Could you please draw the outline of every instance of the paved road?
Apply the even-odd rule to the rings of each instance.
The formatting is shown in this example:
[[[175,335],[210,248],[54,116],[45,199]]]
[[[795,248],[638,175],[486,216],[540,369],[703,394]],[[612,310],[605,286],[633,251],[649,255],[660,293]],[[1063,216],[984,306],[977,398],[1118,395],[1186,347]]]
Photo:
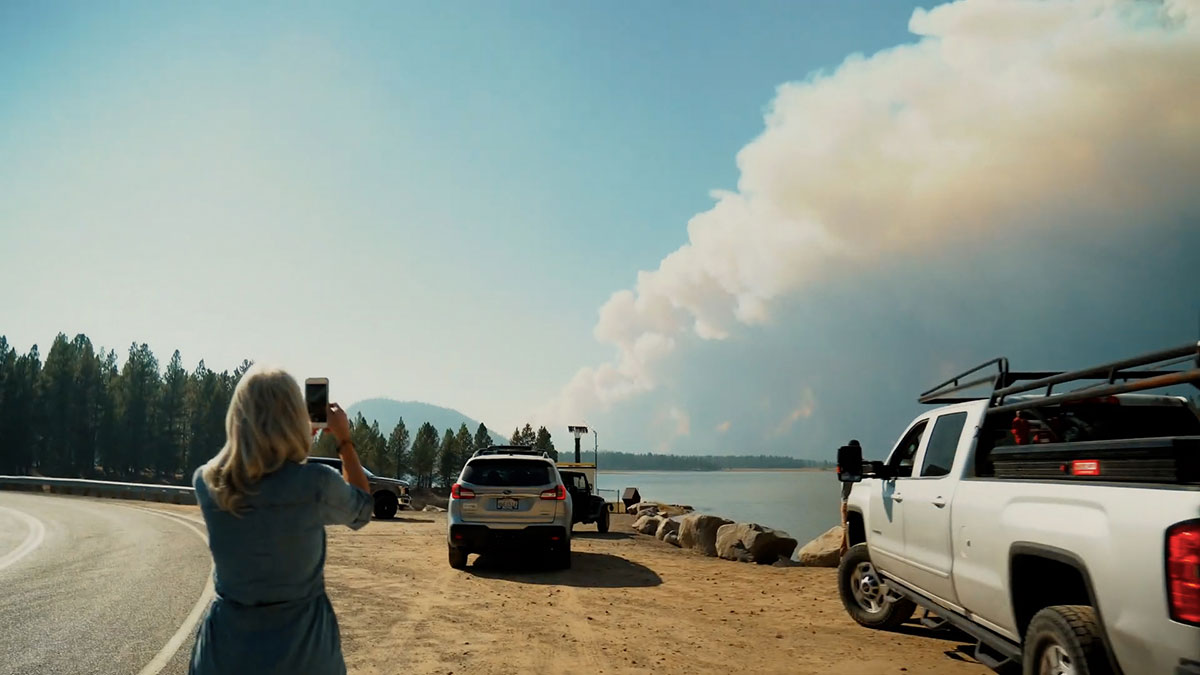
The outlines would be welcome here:
[[[211,587],[211,564],[201,526],[180,518],[149,512],[137,503],[17,492],[0,491],[0,634],[0,675],[59,674],[185,674],[198,616],[206,604]]]

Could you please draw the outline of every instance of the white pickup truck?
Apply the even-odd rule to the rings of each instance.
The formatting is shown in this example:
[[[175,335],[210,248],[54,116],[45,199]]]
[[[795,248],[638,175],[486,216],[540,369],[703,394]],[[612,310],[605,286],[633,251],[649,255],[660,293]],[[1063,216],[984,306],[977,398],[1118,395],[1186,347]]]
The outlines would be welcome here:
[[[995,359],[922,394],[920,402],[940,405],[913,420],[885,461],[864,462],[856,441],[838,450],[838,480],[853,484],[847,500],[846,528],[850,547],[839,566],[839,590],[848,613],[863,626],[890,630],[911,619],[917,606],[926,610],[920,621],[931,628],[948,623],[977,639],[976,659],[998,671],[1022,667],[1025,674],[1200,674],[1200,418],[1184,397],[1130,393],[1200,381],[1200,345],[1185,346],[1076,372],[1009,372],[1007,359]],[[964,394],[990,385],[983,397]]]

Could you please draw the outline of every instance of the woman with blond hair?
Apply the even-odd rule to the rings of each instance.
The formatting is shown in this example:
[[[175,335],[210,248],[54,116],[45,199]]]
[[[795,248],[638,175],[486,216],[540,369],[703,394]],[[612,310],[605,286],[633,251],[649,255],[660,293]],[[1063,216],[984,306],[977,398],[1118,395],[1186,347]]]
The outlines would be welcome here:
[[[367,480],[350,439],[350,428],[345,412],[336,404],[330,404],[327,432],[335,436],[343,467],[341,475],[328,466],[306,463],[314,433],[298,383],[285,371],[254,366],[245,373],[235,390],[226,417],[226,443],[215,457],[196,471],[193,478],[197,501],[205,517],[215,569],[216,596],[205,615],[193,649],[189,672],[195,675],[253,673],[345,674],[337,620],[325,592],[323,572],[325,560],[325,525],[342,524],[358,530],[369,522],[372,506]]]

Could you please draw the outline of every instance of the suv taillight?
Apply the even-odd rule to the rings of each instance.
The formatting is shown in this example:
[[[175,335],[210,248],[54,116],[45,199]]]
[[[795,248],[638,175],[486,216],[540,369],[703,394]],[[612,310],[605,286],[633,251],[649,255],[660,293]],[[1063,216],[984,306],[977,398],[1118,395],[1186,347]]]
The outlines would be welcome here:
[[[540,494],[540,498],[544,500],[566,500],[566,490],[564,486],[558,485],[553,489],[544,491]]]
[[[1166,560],[1168,596],[1170,615],[1173,620],[1200,626],[1200,520],[1175,525],[1168,530]]]
[[[462,487],[460,484],[456,483],[451,486],[451,499],[475,499],[475,493],[471,489]]]

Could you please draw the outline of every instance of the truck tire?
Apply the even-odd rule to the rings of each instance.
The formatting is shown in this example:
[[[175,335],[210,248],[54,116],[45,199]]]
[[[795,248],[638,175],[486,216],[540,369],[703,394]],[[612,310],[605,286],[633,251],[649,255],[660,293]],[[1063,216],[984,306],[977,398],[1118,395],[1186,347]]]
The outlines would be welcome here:
[[[390,519],[394,517],[398,509],[398,501],[395,495],[390,492],[380,492],[375,494],[374,503],[374,513],[375,517],[383,519]]]
[[[894,629],[912,617],[916,604],[906,598],[890,600],[886,597],[886,587],[871,562],[866,542],[850,548],[841,561],[838,571],[838,583],[840,596],[847,611],[856,622],[866,627],[887,630]]]
[[[598,532],[602,533],[606,533],[609,531],[610,521],[610,515],[607,506],[605,506],[597,523]]]
[[[467,564],[468,554],[466,550],[450,546],[448,548],[448,557],[449,565],[455,569],[465,569]]]
[[[1031,620],[1026,633],[1023,651],[1023,675],[1109,675],[1114,672],[1109,660],[1102,637],[1101,628],[1093,607],[1082,605],[1058,605],[1041,609]]]

